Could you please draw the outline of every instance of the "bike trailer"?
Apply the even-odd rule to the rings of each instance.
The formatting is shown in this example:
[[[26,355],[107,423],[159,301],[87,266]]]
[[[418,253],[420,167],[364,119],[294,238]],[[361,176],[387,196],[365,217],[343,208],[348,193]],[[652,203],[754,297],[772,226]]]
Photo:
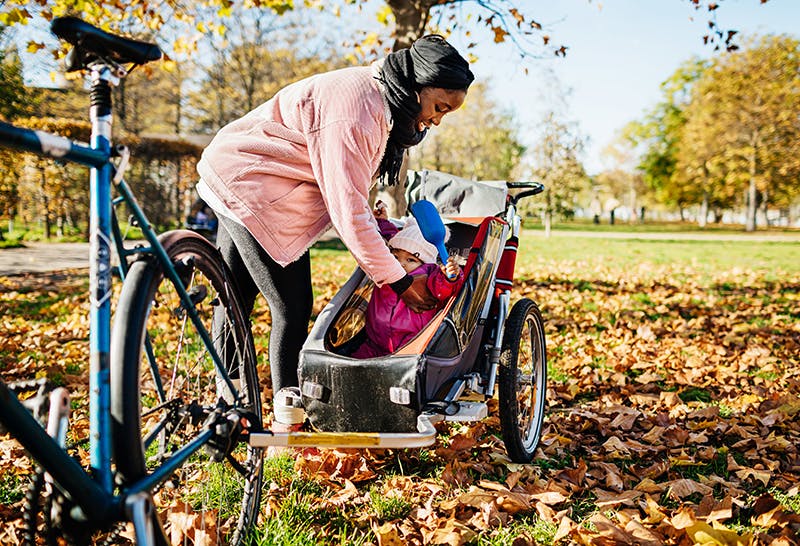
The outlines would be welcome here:
[[[419,414],[463,415],[465,421],[483,417],[469,413],[486,410],[485,404],[452,401],[453,395],[449,392],[456,379],[481,370],[492,347],[484,346],[484,327],[494,327],[495,321],[486,321],[494,309],[502,281],[497,272],[509,269],[500,265],[504,259],[513,261],[516,245],[507,248],[508,226],[504,220],[493,215],[502,211],[505,205],[505,190],[499,185],[476,183],[429,171],[411,174],[414,200],[423,198],[433,201],[440,210],[459,215],[445,218],[451,233],[447,249],[462,258],[465,280],[460,291],[449,299],[432,321],[415,338],[390,355],[368,359],[355,359],[348,356],[363,342],[366,306],[374,285],[359,268],[319,315],[300,354],[299,371],[300,387],[307,417],[315,429],[326,432],[375,432],[400,433],[417,431]],[[479,205],[483,214],[495,206],[495,212],[482,217],[471,216],[470,200]],[[492,198],[480,195],[481,190]]]

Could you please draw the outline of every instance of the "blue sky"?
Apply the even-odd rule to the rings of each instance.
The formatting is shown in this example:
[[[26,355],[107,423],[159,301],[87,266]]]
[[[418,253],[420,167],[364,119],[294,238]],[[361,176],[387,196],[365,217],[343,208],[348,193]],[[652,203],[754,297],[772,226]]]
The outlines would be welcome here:
[[[708,17],[706,10],[693,10],[690,0],[520,0],[517,4],[522,11],[542,24],[554,43],[567,45],[567,57],[546,56],[527,62],[528,75],[521,70],[517,54],[507,47],[493,45],[485,29],[476,30],[470,38],[454,35],[449,40],[463,52],[467,43],[476,40],[481,41],[475,51],[479,60],[472,66],[477,77],[488,82],[494,98],[500,106],[512,111],[521,129],[520,136],[527,146],[534,146],[537,137],[536,125],[543,112],[550,104],[554,86],[568,91],[565,112],[588,140],[584,162],[591,175],[608,166],[602,155],[602,149],[613,140],[616,132],[629,121],[640,118],[661,99],[659,84],[673,73],[681,63],[693,56],[708,57],[715,55],[712,47],[703,45],[702,36],[706,33]],[[718,0],[717,21],[720,27],[738,29],[742,34],[787,33],[800,37],[800,0],[770,0],[764,4],[757,0]],[[341,27],[363,30],[380,28],[375,22],[374,11],[385,4],[381,0],[371,0],[360,13],[352,9],[342,9]],[[46,27],[39,30],[39,39],[46,38]],[[45,74],[51,65],[45,63]],[[27,27],[26,34],[35,29]]]
[[[540,91],[552,84],[553,74],[563,87],[571,89],[567,104],[566,114],[578,124],[583,134],[589,138],[585,159],[586,167],[592,175],[606,166],[600,151],[614,138],[615,132],[629,121],[638,119],[661,99],[659,84],[669,77],[682,62],[693,56],[709,57],[715,54],[712,47],[702,45],[702,38],[707,28],[707,12],[693,10],[689,0],[561,0],[555,2],[536,2],[529,0],[520,3],[520,7],[545,26],[553,41],[570,47],[565,58],[547,58],[534,61],[527,76],[522,73],[508,51],[481,45],[478,49],[479,59],[472,68],[478,77],[489,80],[493,95],[498,103],[513,109],[522,129],[521,135],[528,146],[532,145],[536,136],[535,126],[544,106]],[[800,0],[770,0],[764,5],[758,0],[723,0],[717,14],[717,23],[723,28],[737,29],[743,33],[785,33],[800,37]]]

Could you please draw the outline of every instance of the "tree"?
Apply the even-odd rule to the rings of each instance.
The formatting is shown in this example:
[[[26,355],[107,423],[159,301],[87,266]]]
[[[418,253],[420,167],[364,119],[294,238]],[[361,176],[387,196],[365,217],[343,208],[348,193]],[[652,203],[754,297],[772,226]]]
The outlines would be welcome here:
[[[0,6],[0,24],[25,24],[38,10],[45,19],[70,13],[80,15],[91,22],[100,23],[112,30],[123,30],[153,39],[161,28],[167,26],[170,30],[169,35],[179,37],[169,46],[174,51],[194,50],[201,36],[209,30],[223,34],[226,24],[219,19],[229,17],[234,7],[243,6],[249,9],[271,10],[279,14],[295,9],[292,0],[248,0],[240,2],[229,0],[205,0],[198,2],[175,0],[164,2],[153,0],[133,0],[126,2],[115,0],[37,0],[34,4],[27,0],[5,0]],[[513,0],[478,0],[470,5],[474,7],[475,18],[462,13],[467,0],[385,0],[385,7],[379,19],[386,25],[393,24],[393,50],[406,46],[426,32],[435,29],[445,34],[460,30],[469,37],[475,31],[487,33],[494,43],[511,43],[521,57],[536,56],[548,51],[558,55],[565,55],[568,47],[552,45],[550,37],[536,20],[532,9],[519,9]],[[736,49],[735,37],[736,31],[723,28],[717,22],[717,10],[725,0],[688,0],[692,9],[708,13],[708,32],[701,38],[716,48]],[[306,4],[338,13],[341,8],[341,2],[330,0],[309,0]],[[379,50],[382,43],[375,33],[369,33],[368,38]],[[351,0],[347,2],[360,8],[368,0]],[[761,5],[769,0],[760,0]]]
[[[707,68],[707,62],[694,58],[685,62],[666,80],[661,84],[663,99],[643,120],[629,123],[621,132],[621,138],[641,150],[641,159],[639,165],[644,181],[655,193],[660,202],[677,207],[683,212],[684,207],[697,201],[697,192],[694,186],[681,183],[674,176],[677,159],[677,151],[681,136],[681,132],[686,122],[685,109],[690,100],[692,87]]]
[[[561,118],[557,112],[552,110],[545,113],[540,125],[542,129],[537,143],[532,150],[533,177],[545,184],[544,201],[544,221],[546,235],[549,237],[553,215],[569,216],[574,212],[576,197],[580,191],[586,187],[589,182],[588,177],[579,158],[584,148],[584,139],[579,133],[575,123]],[[524,202],[520,207],[523,213],[530,214],[530,210],[526,210]]]
[[[11,121],[17,118],[30,115],[38,100],[37,94],[25,88],[22,76],[22,64],[18,55],[13,49],[6,50],[0,49],[0,119]],[[0,150],[0,218],[5,218],[12,222],[19,203],[19,177],[17,172],[11,168],[13,152],[6,150]],[[0,240],[4,239],[0,228]],[[0,27],[0,36],[4,30]]]
[[[746,231],[756,230],[756,212],[760,203],[764,208],[770,202],[787,205],[800,193],[800,119],[800,40],[786,36],[767,36],[751,39],[743,50],[725,54],[717,59],[697,83],[686,111],[687,121],[681,147],[681,160],[688,177],[698,173],[705,178],[705,188],[714,181],[724,196],[726,190],[746,195]]]
[[[166,63],[158,63],[145,70],[135,70],[122,80],[119,86],[114,89],[114,115],[121,128],[135,135],[140,135],[145,132],[180,135],[187,127],[185,108],[188,82],[192,73],[192,65],[190,61],[179,62],[171,61]]]
[[[315,39],[305,30],[311,26],[303,14],[282,17],[266,12],[238,10],[239,24],[220,37],[211,33],[206,36],[213,61],[207,67],[196,92],[191,93],[189,99],[190,116],[197,129],[204,132],[213,132],[229,122],[245,114],[270,98],[285,85],[312,74],[343,66],[342,55],[335,55],[336,48],[322,39]]]
[[[599,197],[600,190],[607,192],[606,198],[610,197],[615,199],[621,203],[625,203],[631,212],[630,223],[637,220],[644,222],[643,212],[645,203],[652,192],[644,179],[643,173],[637,169],[637,158],[629,140],[621,133],[617,139],[606,147],[603,151],[603,155],[611,160],[612,168],[601,173],[595,179],[594,197]]]
[[[519,142],[518,131],[511,113],[501,111],[488,95],[487,86],[479,81],[472,85],[462,108],[446,117],[442,125],[434,129],[421,144],[411,149],[410,165],[416,169],[429,168],[476,180],[512,180],[526,148]]]

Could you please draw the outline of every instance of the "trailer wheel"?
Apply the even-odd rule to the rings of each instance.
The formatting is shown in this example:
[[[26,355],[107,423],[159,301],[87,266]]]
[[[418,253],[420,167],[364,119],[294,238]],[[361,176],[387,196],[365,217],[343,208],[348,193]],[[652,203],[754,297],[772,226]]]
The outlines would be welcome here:
[[[506,323],[500,359],[499,382],[499,407],[502,435],[509,457],[516,463],[528,463],[532,460],[538,443],[540,439],[546,404],[546,386],[547,376],[546,347],[542,315],[536,303],[529,299],[522,299],[513,306]]]

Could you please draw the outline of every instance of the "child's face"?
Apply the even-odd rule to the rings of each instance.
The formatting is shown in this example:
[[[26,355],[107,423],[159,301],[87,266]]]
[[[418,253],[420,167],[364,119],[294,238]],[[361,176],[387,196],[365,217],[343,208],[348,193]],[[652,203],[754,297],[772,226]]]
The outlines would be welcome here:
[[[391,253],[397,258],[401,265],[408,274],[423,264],[422,260],[405,250],[391,248]]]

